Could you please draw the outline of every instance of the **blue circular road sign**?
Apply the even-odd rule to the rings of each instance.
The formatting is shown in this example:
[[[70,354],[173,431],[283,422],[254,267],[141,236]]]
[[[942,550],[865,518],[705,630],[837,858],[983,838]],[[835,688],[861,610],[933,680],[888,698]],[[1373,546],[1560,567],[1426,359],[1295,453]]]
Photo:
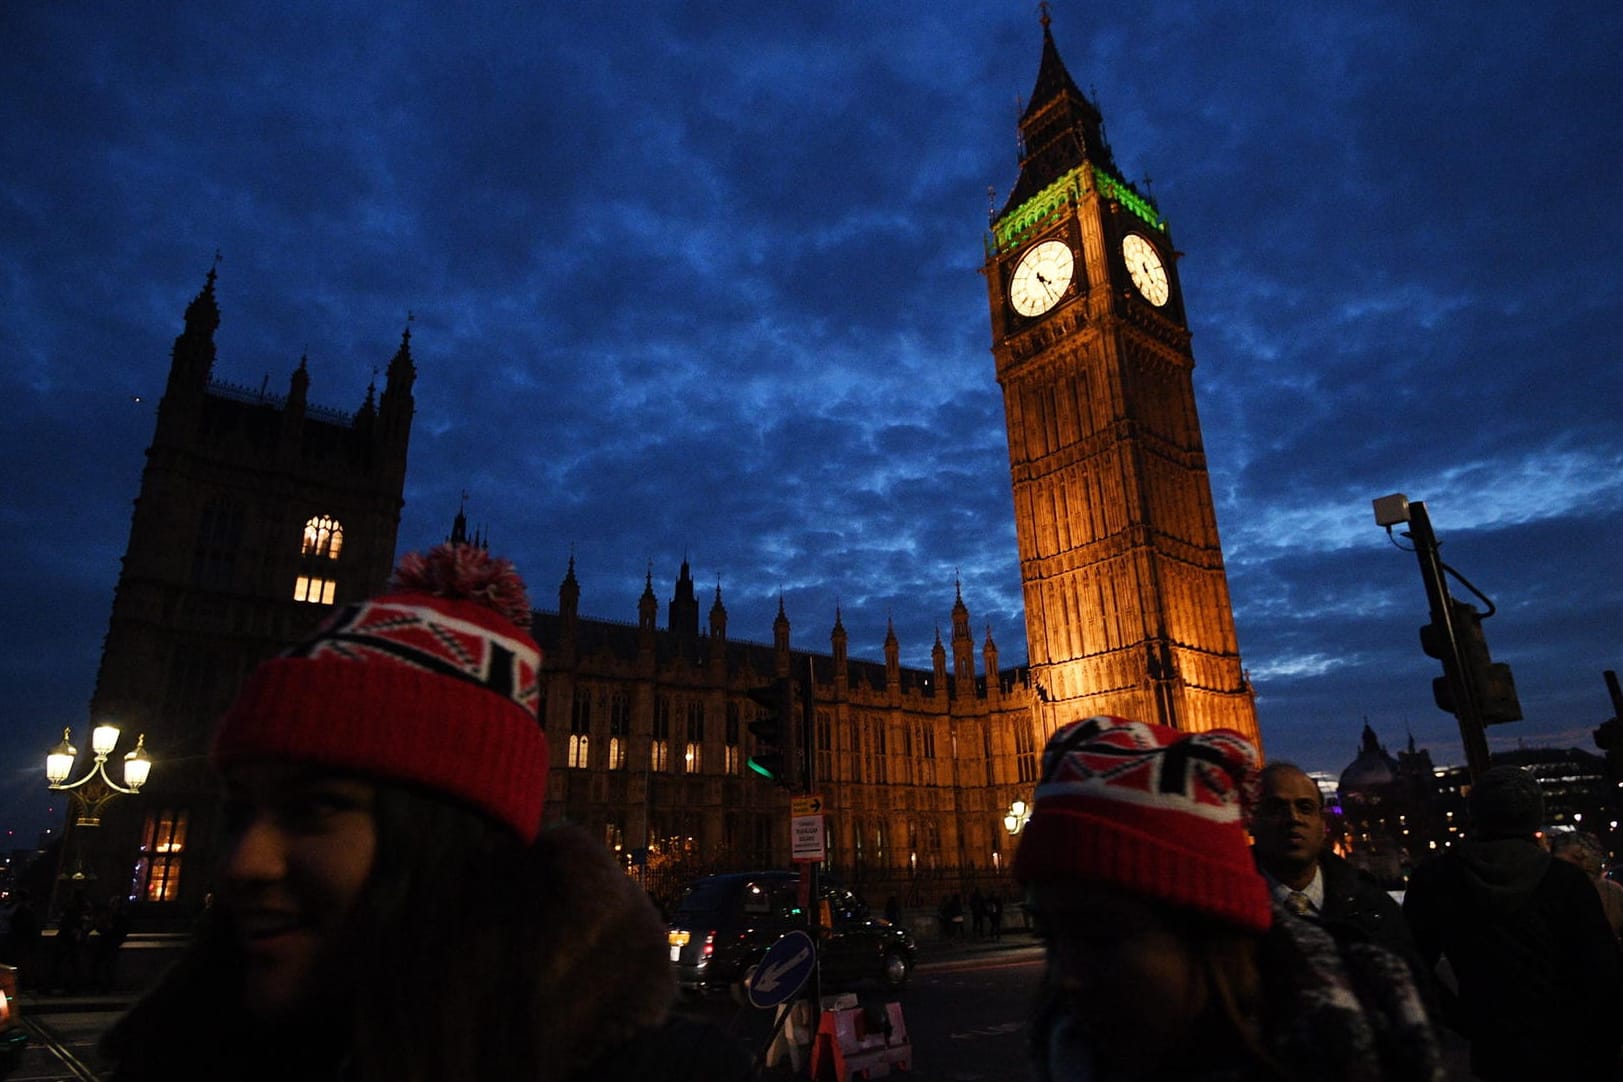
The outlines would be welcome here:
[[[805,931],[791,931],[778,940],[766,953],[756,967],[749,981],[749,1000],[754,1006],[762,1008],[776,1006],[792,998],[801,988],[809,977],[816,963],[816,948],[811,938]]]

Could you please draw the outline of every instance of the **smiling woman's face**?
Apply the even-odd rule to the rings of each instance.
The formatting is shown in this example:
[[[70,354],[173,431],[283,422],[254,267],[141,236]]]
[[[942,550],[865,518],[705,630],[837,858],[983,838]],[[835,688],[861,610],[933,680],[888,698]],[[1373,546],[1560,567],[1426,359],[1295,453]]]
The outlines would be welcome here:
[[[226,777],[227,840],[218,899],[234,926],[245,962],[244,1002],[250,1013],[263,1021],[290,1018],[329,999],[340,983],[329,969],[373,865],[376,847],[374,808],[377,788],[368,781],[293,765],[267,763],[233,769]]]
[[[1129,894],[1105,886],[1033,886],[1029,899],[1047,942],[1048,981],[1067,1007],[1093,1055],[1104,1064],[1152,1073],[1151,1069],[1182,1056],[1209,1001],[1200,961],[1178,930],[1162,916],[1158,908]]]

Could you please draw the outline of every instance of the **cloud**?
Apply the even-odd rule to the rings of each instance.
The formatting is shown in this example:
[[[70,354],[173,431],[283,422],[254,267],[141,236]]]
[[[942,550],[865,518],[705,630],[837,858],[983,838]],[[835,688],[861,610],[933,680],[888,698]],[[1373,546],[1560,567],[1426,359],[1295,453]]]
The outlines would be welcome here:
[[[990,622],[1005,665],[1025,656],[1001,397],[991,359],[982,235],[1019,171],[1014,122],[1035,78],[1041,32],[1032,12],[808,5],[778,9],[716,0],[684,7],[484,4],[463,8],[178,3],[159,10],[22,5],[0,15],[16,62],[0,67],[0,92],[17,117],[0,152],[0,387],[9,404],[0,516],[17,548],[0,586],[32,620],[7,629],[4,732],[26,749],[84,710],[172,339],[219,249],[219,379],[278,392],[307,354],[314,403],[353,411],[396,349],[410,313],[419,380],[401,549],[437,542],[462,501],[547,603],[573,552],[586,614],[630,621],[650,570],[663,601],[685,556],[703,590],[721,579],[732,637],[769,640],[781,590],[798,646],[824,648],[837,603],[855,656],[876,658],[893,622],[908,665],[924,666],[960,586],[979,640]],[[1177,2],[1128,13],[1056,5],[1052,30],[1073,76],[1098,97],[1118,164],[1148,187],[1171,222],[1197,359],[1195,382],[1239,631],[1270,750],[1327,769],[1352,756],[1365,713],[1390,742],[1409,727],[1453,762],[1459,736],[1430,702],[1431,665],[1413,637],[1425,604],[1413,565],[1373,526],[1369,499],[1398,490],[1427,501],[1448,558],[1496,600],[1493,649],[1513,662],[1529,718],[1518,739],[1564,739],[1608,707],[1598,679],[1623,639],[1615,538],[1622,516],[1616,256],[1623,230],[1610,162],[1623,115],[1623,14],[1565,3],[1532,11],[1493,3],[1468,20],[1443,9],[1313,3],[1270,12]]]

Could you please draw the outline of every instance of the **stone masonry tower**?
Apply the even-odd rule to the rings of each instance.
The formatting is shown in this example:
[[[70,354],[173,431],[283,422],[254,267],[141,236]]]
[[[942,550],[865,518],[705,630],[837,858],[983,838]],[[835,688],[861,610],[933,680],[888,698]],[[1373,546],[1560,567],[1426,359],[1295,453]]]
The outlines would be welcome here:
[[[196,907],[208,889],[216,787],[206,769],[206,749],[215,723],[251,667],[307,633],[339,605],[366,598],[383,588],[393,564],[412,420],[415,371],[408,328],[387,367],[385,390],[370,389],[354,413],[309,404],[311,377],[304,358],[291,373],[285,395],[217,380],[214,336],[220,321],[213,269],[185,312],[135,504],[91,707],[90,721],[119,723],[131,739],[143,732],[155,763],[151,780],[139,797],[114,802],[103,825],[68,839],[75,864],[96,877],[94,896],[130,892],[151,918]]]
[[[1045,11],[1042,56],[1035,89],[1019,123],[1023,154],[1018,182],[991,224],[985,263],[997,379],[1003,388],[1032,680],[1040,733],[1086,715],[1109,712],[1195,731],[1227,726],[1258,739],[1253,695],[1241,665],[1192,384],[1193,357],[1171,233],[1154,204],[1123,179],[1102,136],[1102,114],[1078,89],[1058,54]]]

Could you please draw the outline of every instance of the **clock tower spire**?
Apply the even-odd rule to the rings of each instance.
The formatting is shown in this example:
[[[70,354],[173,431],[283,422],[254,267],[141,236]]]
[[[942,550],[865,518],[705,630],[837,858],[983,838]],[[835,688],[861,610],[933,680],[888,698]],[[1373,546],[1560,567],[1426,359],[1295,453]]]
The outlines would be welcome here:
[[[1116,169],[1109,147],[1103,136],[1103,120],[1100,111],[1078,88],[1060,56],[1052,36],[1049,17],[1045,9],[1042,20],[1043,48],[1036,85],[1020,120],[1021,174],[999,218],[1004,216],[1083,161],[1091,161],[1114,173]]]
[[[993,218],[985,249],[994,360],[1004,399],[1031,671],[1041,731],[1092,713],[1114,713],[1195,731],[1227,726],[1258,739],[1253,697],[1241,665],[1193,390],[1194,362],[1169,227],[1152,201],[1122,178],[1103,135],[1102,113],[1078,88],[1059,55],[1045,7],[1041,61],[1031,101],[1020,119],[1021,171],[1008,199]]]

